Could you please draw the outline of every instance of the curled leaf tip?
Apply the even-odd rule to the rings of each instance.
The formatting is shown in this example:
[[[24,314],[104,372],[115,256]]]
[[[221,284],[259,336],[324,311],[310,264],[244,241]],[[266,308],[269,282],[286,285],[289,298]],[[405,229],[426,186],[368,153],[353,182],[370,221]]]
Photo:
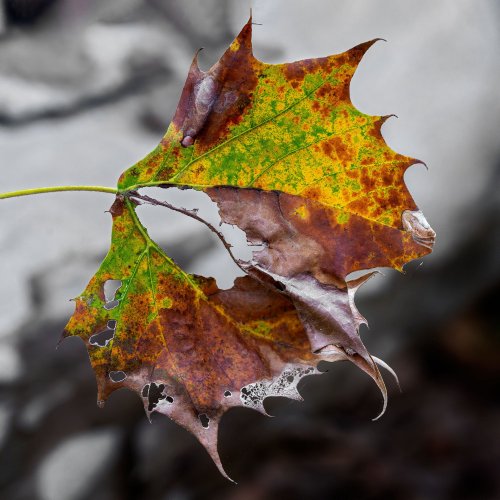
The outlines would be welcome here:
[[[374,356],[372,356],[372,358],[377,364],[378,365],[382,367],[390,373],[393,377],[396,383],[399,390],[401,391],[401,387],[400,384],[399,379],[396,373],[392,368],[392,367],[385,362],[381,359]]]

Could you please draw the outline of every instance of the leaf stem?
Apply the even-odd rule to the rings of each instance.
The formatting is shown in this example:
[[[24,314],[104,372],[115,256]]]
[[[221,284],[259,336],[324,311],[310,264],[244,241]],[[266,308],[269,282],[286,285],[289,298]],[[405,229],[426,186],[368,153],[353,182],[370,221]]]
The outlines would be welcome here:
[[[4,193],[0,193],[0,199],[4,199],[24,196],[48,193],[54,192],[75,191],[85,191],[102,192],[114,194],[118,194],[118,190],[114,188],[102,186],[87,186],[75,185],[73,186],[56,186],[39,188],[35,188],[15,191]]]

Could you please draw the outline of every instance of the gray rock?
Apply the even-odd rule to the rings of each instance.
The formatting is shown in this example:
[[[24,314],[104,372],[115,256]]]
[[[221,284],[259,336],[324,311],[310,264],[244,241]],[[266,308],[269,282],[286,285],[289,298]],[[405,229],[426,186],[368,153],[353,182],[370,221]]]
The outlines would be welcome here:
[[[22,409],[21,413],[18,417],[18,423],[26,430],[34,430],[46,415],[51,410],[60,405],[71,396],[74,389],[67,380],[55,380],[53,385],[48,387],[42,393],[31,399],[27,403]]]
[[[60,445],[49,454],[41,464],[36,473],[36,478],[38,490],[41,500],[75,500],[82,499],[89,489],[93,488],[100,477],[105,474],[113,457],[116,453],[120,435],[115,431],[105,430],[107,431],[96,431],[78,435],[69,439]]]
[[[22,364],[21,359],[15,345],[11,342],[2,342],[0,345],[0,384],[6,384],[14,382],[21,374]]]
[[[178,32],[186,34],[187,38],[193,49],[201,47],[216,47],[231,40],[234,33],[231,32],[228,20],[229,14],[233,7],[231,0],[186,0],[182,1],[174,0],[149,0],[149,4],[154,8],[156,12],[164,17],[170,25],[174,26]]]
[[[150,25],[136,23],[115,25],[95,24],[71,34],[64,32],[37,33],[29,38],[15,36],[5,41],[0,56],[0,119],[6,122],[22,122],[40,116],[61,115],[98,102],[108,100],[148,81],[166,77],[168,73],[176,70],[176,61],[188,59],[183,52],[183,44],[169,32]]]

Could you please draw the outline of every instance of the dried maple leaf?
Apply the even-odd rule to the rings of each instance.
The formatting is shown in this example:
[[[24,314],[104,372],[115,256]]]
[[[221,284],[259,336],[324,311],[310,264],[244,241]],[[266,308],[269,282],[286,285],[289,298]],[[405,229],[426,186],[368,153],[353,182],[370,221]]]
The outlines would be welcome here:
[[[208,72],[202,72],[194,59],[174,119],[161,143],[152,153],[124,173],[119,180],[120,194],[112,209],[114,225],[111,251],[77,303],[76,311],[64,333],[85,339],[98,380],[100,402],[115,389],[126,385],[141,394],[148,412],[158,411],[166,414],[198,436],[224,474],[217,452],[217,427],[221,414],[231,406],[249,406],[263,411],[262,400],[269,395],[297,396],[296,383],[301,376],[317,372],[315,366],[321,360],[349,359],[372,376],[386,397],[385,387],[373,358],[362,343],[358,331],[364,320],[354,305],[354,294],[370,273],[354,281],[346,281],[350,272],[384,266],[401,269],[404,263],[431,252],[435,235],[406,189],[403,178],[406,169],[418,161],[396,153],[387,146],[380,131],[386,117],[368,116],[358,111],[349,100],[349,84],[356,68],[372,41],[335,56],[276,65],[261,63],[251,53],[251,19],[221,58]],[[237,281],[231,290],[219,290],[213,280],[188,275],[178,268],[149,237],[135,214],[135,199],[156,202],[136,191],[149,186],[181,186],[204,190],[218,204],[222,220],[242,228],[251,244],[262,244],[265,249],[254,252],[250,262],[237,262],[249,275]],[[122,281],[114,303],[106,305],[103,286],[108,279]]]

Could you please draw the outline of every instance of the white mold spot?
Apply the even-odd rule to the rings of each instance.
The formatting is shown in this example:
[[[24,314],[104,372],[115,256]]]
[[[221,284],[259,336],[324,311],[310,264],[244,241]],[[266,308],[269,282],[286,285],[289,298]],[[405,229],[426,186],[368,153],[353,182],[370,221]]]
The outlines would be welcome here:
[[[275,381],[270,381],[264,380],[249,384],[240,390],[240,398],[244,406],[252,408],[265,414],[263,403],[265,398],[276,396],[299,400],[303,400],[297,389],[298,382],[305,376],[320,373],[316,368],[300,366],[298,367],[287,367]]]

